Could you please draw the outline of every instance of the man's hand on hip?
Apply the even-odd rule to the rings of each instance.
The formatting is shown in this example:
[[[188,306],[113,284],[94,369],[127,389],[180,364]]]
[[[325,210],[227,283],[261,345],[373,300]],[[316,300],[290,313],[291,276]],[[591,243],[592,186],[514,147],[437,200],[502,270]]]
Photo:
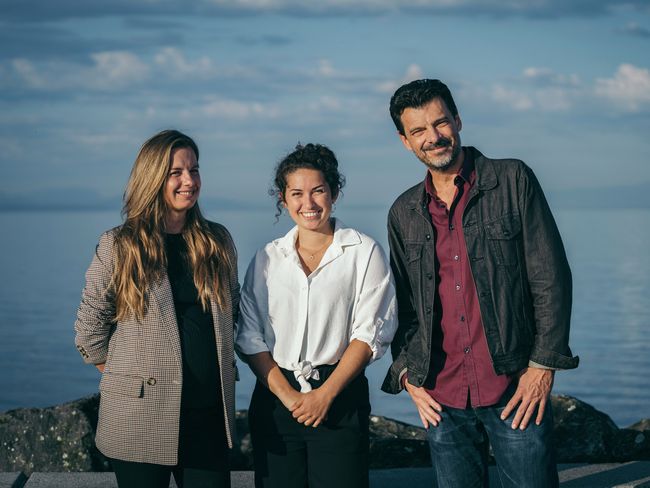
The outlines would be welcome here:
[[[554,371],[552,370],[529,367],[523,370],[520,374],[517,389],[501,414],[501,419],[505,420],[517,406],[517,410],[511,426],[515,429],[525,430],[536,411],[537,415],[534,422],[538,425],[541,424],[546,406],[549,400],[554,378]]]
[[[416,406],[424,427],[428,428],[430,423],[431,424],[436,427],[441,420],[441,416],[439,414],[442,410],[442,406],[431,397],[423,387],[417,387],[410,384],[407,379],[405,382],[405,387]]]

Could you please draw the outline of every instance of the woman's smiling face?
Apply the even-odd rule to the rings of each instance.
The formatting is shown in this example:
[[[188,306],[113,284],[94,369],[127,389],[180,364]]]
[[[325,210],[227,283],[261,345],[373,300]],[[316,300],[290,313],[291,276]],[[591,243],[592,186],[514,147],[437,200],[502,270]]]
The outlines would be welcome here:
[[[333,201],[330,188],[321,171],[314,169],[300,168],[287,175],[287,183],[283,198],[283,203],[292,219],[301,230],[328,232],[330,228],[330,219]]]
[[[164,192],[164,196],[167,207],[167,211],[178,216],[184,216],[188,210],[196,204],[199,194],[201,186],[201,179],[199,173],[199,168],[196,156],[191,148],[182,147],[173,150],[172,155],[172,162],[165,185]]]

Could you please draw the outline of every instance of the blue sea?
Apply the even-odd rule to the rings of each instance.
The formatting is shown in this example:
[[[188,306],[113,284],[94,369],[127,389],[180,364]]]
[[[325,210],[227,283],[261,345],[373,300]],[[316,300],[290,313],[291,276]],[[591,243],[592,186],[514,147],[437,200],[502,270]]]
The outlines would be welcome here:
[[[21,407],[47,406],[71,400],[97,391],[99,374],[94,368],[83,363],[73,343],[73,325],[86,270],[101,232],[120,223],[118,212],[0,212],[0,226],[3,230],[0,246],[0,411]],[[650,415],[650,234],[650,209],[614,210],[558,210],[555,214],[566,246],[574,277],[574,304],[571,335],[572,350],[582,358],[579,369],[557,373],[554,392],[575,396],[609,415],[621,428]],[[237,242],[241,278],[256,249],[271,239],[283,234],[291,225],[286,219],[274,224],[273,209],[226,211],[207,208],[205,212],[208,218],[226,224]],[[379,387],[389,364],[388,355],[367,369],[371,385],[371,400],[374,413],[416,424],[420,421],[407,394],[394,396],[381,393]],[[375,237],[386,247],[385,226],[386,209],[360,208],[339,208],[336,215],[347,224]],[[237,387],[237,408],[247,408],[254,382],[253,375],[241,364],[242,378]]]

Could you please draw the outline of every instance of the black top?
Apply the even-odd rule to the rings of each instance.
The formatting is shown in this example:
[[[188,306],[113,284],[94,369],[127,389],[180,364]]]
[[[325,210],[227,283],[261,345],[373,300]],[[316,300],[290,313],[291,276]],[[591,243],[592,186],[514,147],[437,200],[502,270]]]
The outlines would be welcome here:
[[[213,321],[211,311],[204,312],[200,302],[187,257],[187,245],[181,234],[165,234],[165,246],[168,263],[167,271],[171,286],[179,330],[183,366],[182,408],[202,408],[219,406],[220,378]]]

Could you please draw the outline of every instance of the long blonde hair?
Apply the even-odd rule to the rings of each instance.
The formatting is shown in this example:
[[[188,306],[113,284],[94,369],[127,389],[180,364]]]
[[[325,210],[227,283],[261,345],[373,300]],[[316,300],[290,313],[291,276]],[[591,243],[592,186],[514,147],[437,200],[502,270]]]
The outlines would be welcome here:
[[[198,162],[199,154],[198,147],[191,138],[176,130],[165,130],[153,136],[142,145],[135,161],[126,187],[122,212],[124,222],[115,235],[115,259],[110,291],[115,295],[117,321],[133,316],[141,320],[146,312],[147,294],[152,284],[162,280],[166,271],[167,263],[164,241],[165,218],[168,210],[164,197],[164,188],[172,162],[173,149],[188,148],[193,150]],[[182,235],[187,245],[189,264],[193,272],[193,278],[203,310],[209,310],[210,298],[214,296],[219,307],[224,307],[229,279],[233,264],[226,249],[231,237],[219,227],[211,227],[202,215],[197,202],[187,213]]]

